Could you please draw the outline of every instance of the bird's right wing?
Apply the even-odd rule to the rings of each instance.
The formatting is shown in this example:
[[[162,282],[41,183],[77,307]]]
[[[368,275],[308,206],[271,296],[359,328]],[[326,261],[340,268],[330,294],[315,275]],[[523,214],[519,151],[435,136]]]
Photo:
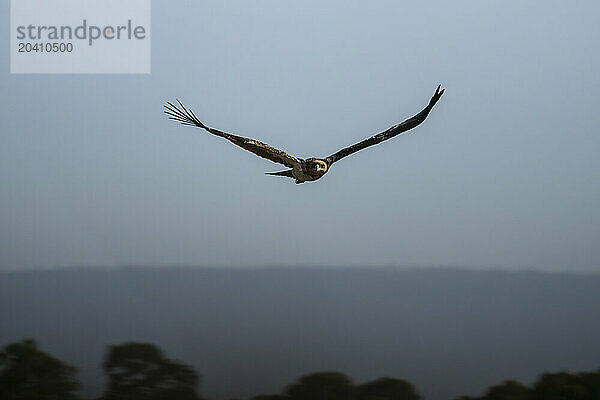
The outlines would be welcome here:
[[[253,153],[258,156],[286,166],[290,168],[294,168],[294,166],[299,164],[302,160],[287,153],[281,150],[277,149],[259,141],[249,138],[238,136],[205,126],[195,115],[192,110],[187,108],[177,99],[179,107],[168,101],[164,107],[164,112],[168,115],[170,119],[177,121],[185,125],[200,127],[213,134],[224,138],[236,145]]]
[[[358,151],[382,142],[407,131],[415,127],[424,121],[433,107],[441,97],[445,90],[439,85],[436,90],[429,103],[423,110],[414,116],[392,127],[387,130],[362,141],[353,145],[340,150],[326,158],[327,162],[330,164]]]

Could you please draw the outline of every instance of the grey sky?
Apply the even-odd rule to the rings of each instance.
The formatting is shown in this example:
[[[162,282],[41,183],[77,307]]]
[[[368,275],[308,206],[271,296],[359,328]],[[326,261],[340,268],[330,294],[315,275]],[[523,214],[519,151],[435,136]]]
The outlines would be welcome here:
[[[230,2],[152,2],[152,75],[9,75],[9,2],[2,2],[0,98],[0,269],[12,269],[37,266],[150,264],[231,265],[424,265],[495,266],[563,270],[598,271],[600,263],[600,161],[598,157],[600,116],[596,94],[600,91],[597,18],[599,2],[427,2],[282,1]],[[425,123],[413,132],[342,160],[320,181],[296,186],[291,180],[265,176],[263,172],[280,170],[280,166],[258,158],[218,138],[167,121],[160,110],[164,102],[179,96],[207,124],[227,131],[256,138],[299,156],[324,156],[410,117],[425,105],[439,82],[448,89]]]

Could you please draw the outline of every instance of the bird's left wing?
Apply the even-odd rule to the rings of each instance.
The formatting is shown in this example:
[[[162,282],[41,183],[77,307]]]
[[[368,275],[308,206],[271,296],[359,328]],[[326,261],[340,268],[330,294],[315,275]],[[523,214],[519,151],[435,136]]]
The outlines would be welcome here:
[[[441,85],[438,85],[436,91],[430,100],[429,104],[420,112],[414,116],[392,127],[387,130],[362,141],[353,145],[340,150],[326,158],[327,162],[330,164],[358,151],[382,142],[409,130],[415,127],[424,121],[433,107],[441,97],[445,90],[446,89],[441,89]]]
[[[170,119],[177,121],[185,125],[200,127],[213,134],[224,138],[236,145],[255,154],[256,155],[291,168],[301,163],[301,159],[288,154],[283,151],[256,140],[231,134],[212,128],[206,126],[197,118],[192,110],[187,108],[178,100],[179,107],[168,101],[164,107],[164,112],[168,115]]]

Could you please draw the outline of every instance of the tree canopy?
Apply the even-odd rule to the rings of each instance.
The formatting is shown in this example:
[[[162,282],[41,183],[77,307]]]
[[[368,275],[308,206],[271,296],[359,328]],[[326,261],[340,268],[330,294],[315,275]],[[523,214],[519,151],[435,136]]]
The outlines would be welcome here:
[[[76,391],[79,386],[75,378],[76,368],[65,363],[38,349],[37,343],[33,340],[27,339],[6,345],[0,353],[0,399],[20,400],[59,399],[63,400],[76,399]]]
[[[420,400],[421,398],[413,385],[406,381],[399,379],[384,377],[362,384],[357,387],[358,399],[361,400]]]
[[[285,393],[294,400],[352,400],[356,398],[355,393],[355,389],[352,381],[344,374],[337,372],[318,372],[305,375],[301,377],[294,383],[288,386]]]
[[[103,368],[108,378],[108,384],[104,399],[109,400],[127,398],[139,400],[158,400],[166,399],[197,400],[196,389],[199,379],[198,375],[191,367],[167,359],[159,348],[149,343],[140,343],[130,342],[109,347],[104,361]]]
[[[572,373],[563,371],[554,373],[547,373],[540,375],[530,388],[518,382],[511,380],[506,381],[501,384],[488,388],[484,395],[480,397],[465,396],[457,397],[456,400],[600,400],[600,369],[593,371],[576,373]]]
[[[193,368],[187,365],[168,359],[158,347],[149,343],[128,342],[107,347],[102,369],[107,376],[107,382],[102,400],[120,400],[124,399],[147,400],[201,400],[196,391],[200,378]],[[5,345],[0,352],[0,400],[77,400],[78,383],[76,379],[76,368],[39,349],[35,340],[27,339]],[[357,385],[344,373],[329,371],[310,373],[302,376],[286,387],[282,394],[265,394],[253,396],[249,400],[422,400],[421,396],[413,385],[405,380],[388,377],[380,378]],[[541,374],[530,387],[513,380],[508,380],[490,387],[480,396],[459,396],[454,400],[600,400],[600,370],[572,373],[565,371]]]

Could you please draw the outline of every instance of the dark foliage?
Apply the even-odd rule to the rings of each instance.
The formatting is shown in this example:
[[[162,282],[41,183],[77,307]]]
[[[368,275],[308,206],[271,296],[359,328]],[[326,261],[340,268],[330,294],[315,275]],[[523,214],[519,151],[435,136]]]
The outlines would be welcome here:
[[[352,400],[356,399],[355,387],[350,379],[344,374],[337,372],[317,372],[302,376],[294,383],[288,386],[285,393],[293,400]]]
[[[483,399],[488,400],[526,400],[530,399],[531,395],[531,390],[527,387],[518,382],[511,380],[507,380],[501,384],[494,386],[490,387],[487,391],[483,397]]]
[[[151,344],[145,343],[125,343],[109,347],[103,366],[104,371],[108,377],[108,384],[104,399],[109,400],[125,399],[148,400],[165,400],[169,399],[190,400],[197,400],[196,389],[199,379],[197,374],[191,367],[166,359],[159,348]]]
[[[0,400],[30,400],[46,399],[51,400],[55,399],[68,400],[77,398],[75,393],[78,388],[78,384],[75,378],[76,368],[61,361],[38,349],[36,342],[32,340],[24,340],[6,345],[0,353]]]
[[[167,359],[159,348],[149,343],[130,342],[108,347],[103,367],[108,379],[105,393],[101,400],[120,400],[125,399],[148,400],[203,400],[195,393],[200,376],[189,366]],[[76,368],[40,350],[34,340],[24,340],[6,345],[0,352],[0,400],[78,400],[76,393],[79,385],[75,378]],[[286,388],[283,394],[267,394],[254,396],[249,400],[423,400],[412,384],[404,380],[386,377],[355,385],[349,377],[339,372],[315,372],[302,376]],[[576,373],[563,372],[541,374],[531,388],[513,380],[509,380],[488,388],[482,396],[460,396],[454,400],[600,400],[600,370]]]
[[[420,396],[412,384],[403,380],[386,377],[362,384],[357,387],[358,399],[361,400],[421,400]]]
[[[595,371],[573,374],[567,372],[549,373],[541,375],[535,383],[533,389],[532,400],[600,400],[600,370]]]
[[[518,382],[510,380],[498,385],[490,387],[482,397],[461,396],[455,400],[600,400],[600,370],[590,372],[572,373],[567,372],[547,373],[540,375],[531,388],[525,386]]]

